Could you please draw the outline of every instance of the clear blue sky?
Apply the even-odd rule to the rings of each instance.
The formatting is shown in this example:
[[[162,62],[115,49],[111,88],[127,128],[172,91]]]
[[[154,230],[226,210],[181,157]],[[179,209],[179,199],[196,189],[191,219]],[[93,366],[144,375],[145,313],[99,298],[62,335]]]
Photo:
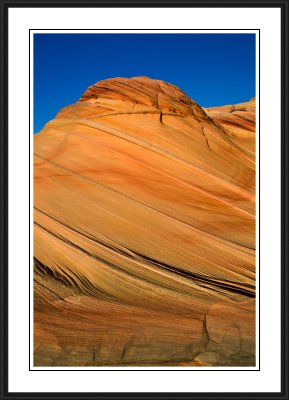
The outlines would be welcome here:
[[[255,34],[91,34],[64,34],[34,34],[34,132],[37,132],[65,106],[73,103],[79,99],[88,86],[100,80],[113,77],[147,76],[165,81],[176,85],[200,105],[204,107],[232,104],[246,101],[255,95]]]

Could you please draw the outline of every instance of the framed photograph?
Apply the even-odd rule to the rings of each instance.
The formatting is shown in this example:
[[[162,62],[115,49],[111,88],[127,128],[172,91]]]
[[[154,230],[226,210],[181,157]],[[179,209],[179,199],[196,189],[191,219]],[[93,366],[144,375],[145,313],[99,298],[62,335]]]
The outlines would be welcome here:
[[[17,398],[174,399],[253,398],[288,399],[288,36],[288,1],[145,1],[117,2],[92,0],[78,1],[23,1],[1,0],[1,275],[1,399]]]

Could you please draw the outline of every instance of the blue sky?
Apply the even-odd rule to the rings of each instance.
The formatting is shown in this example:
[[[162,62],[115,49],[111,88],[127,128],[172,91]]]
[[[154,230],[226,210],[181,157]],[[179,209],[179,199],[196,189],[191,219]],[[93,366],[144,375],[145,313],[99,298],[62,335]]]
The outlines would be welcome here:
[[[41,34],[34,34],[34,132],[36,133],[64,107],[77,101],[88,86],[100,80],[113,77],[119,77],[148,76],[156,79],[160,79],[178,86],[188,95],[200,105],[206,107],[238,103],[248,100],[255,95],[255,34],[249,34],[97,34]]]

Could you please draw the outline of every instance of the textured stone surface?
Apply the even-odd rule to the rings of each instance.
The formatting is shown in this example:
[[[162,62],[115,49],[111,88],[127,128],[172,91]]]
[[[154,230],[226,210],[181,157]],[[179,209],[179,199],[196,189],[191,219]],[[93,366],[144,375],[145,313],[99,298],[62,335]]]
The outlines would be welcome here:
[[[34,365],[74,366],[103,365],[255,365],[255,101],[246,102],[246,111],[233,110],[228,106],[204,110],[175,86],[145,77],[108,79],[89,87],[78,102],[63,109],[34,139],[34,307]]]

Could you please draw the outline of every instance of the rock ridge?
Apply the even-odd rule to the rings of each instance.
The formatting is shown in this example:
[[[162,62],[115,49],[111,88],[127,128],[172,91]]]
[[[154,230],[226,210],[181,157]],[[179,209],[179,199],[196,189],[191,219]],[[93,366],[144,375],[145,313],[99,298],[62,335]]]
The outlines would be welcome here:
[[[100,81],[95,84],[90,86],[83,94],[79,101],[81,102],[96,103],[104,99],[108,99],[116,101],[130,102],[136,105],[141,105],[151,107],[165,113],[170,112],[179,115],[194,115],[202,118],[206,118],[206,114],[198,104],[192,100],[178,87],[161,80],[157,80],[146,77],[120,78],[112,78]]]

